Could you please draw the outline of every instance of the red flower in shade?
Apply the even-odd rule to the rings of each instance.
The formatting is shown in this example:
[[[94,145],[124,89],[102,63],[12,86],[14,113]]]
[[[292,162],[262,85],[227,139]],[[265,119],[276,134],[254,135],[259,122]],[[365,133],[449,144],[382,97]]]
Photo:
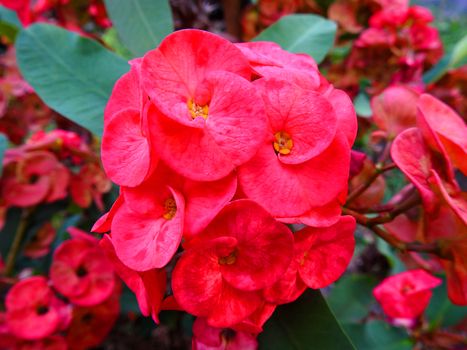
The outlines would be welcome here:
[[[38,276],[23,280],[14,285],[9,291],[5,300],[7,325],[10,331],[18,338],[34,340],[44,338],[52,334],[65,328],[68,324],[70,317],[70,308],[57,298],[48,285],[47,281],[44,277]]]
[[[54,335],[43,339],[32,341],[24,341],[26,340],[18,341],[15,345],[14,350],[67,350],[68,348],[67,344],[65,340],[62,336],[58,335]]]
[[[164,269],[154,269],[142,272],[134,271],[123,264],[116,255],[111,240],[107,234],[101,240],[99,244],[106,254],[116,272],[125,283],[135,294],[142,314],[145,316],[151,315],[155,322],[159,324],[158,314],[161,308],[166,289],[166,273]]]
[[[275,284],[265,290],[264,295],[267,301],[279,304],[288,303],[297,299],[304,291],[308,287],[315,289],[324,288],[338,279],[345,271],[352,257],[355,245],[354,234],[356,223],[354,218],[350,216],[342,216],[336,224],[326,228],[317,228],[307,227],[295,233],[294,258],[285,275]]]
[[[349,171],[350,157],[350,147],[345,136],[340,130],[336,131],[338,121],[335,110],[329,100],[315,91],[302,89],[297,85],[281,79],[263,78],[254,83],[262,94],[270,124],[267,138],[253,159],[239,168],[239,178],[240,184],[247,197],[256,201],[266,208],[272,215],[286,222],[294,222],[297,216],[302,223],[318,226],[324,223],[329,225],[337,221],[340,214],[340,207],[336,200],[346,189]],[[326,205],[332,207],[321,213]]]
[[[258,343],[256,339],[253,335],[227,328],[215,328],[210,326],[204,318],[197,318],[193,325],[193,329],[192,350],[254,350],[258,348]]]
[[[227,205],[203,232],[187,243],[187,249],[177,263],[173,273],[172,286],[175,298],[181,307],[194,315],[207,318],[209,324],[216,327],[229,327],[244,320],[263,304],[260,290],[274,283],[284,274],[292,258],[293,244],[293,235],[286,226],[277,222],[260,206],[250,200],[238,200]]]
[[[410,270],[387,278],[380,283],[373,291],[374,296],[382,306],[384,312],[391,318],[404,318],[411,319],[420,316],[428,306],[432,293],[431,289],[436,287],[442,283],[441,280],[432,276],[423,270]]]
[[[31,240],[26,246],[23,252],[24,255],[31,258],[38,258],[46,255],[50,250],[50,246],[54,240],[56,235],[56,231],[54,227],[50,223],[46,223],[38,230]]]
[[[104,113],[104,130],[102,142],[102,160],[105,171],[111,180],[120,185],[127,186],[135,186],[139,184],[150,174],[151,170],[157,163],[158,157],[151,147],[147,127],[147,103],[148,99],[141,87],[140,69],[141,65],[141,59],[130,61],[131,67],[130,71],[121,77],[115,85]]]
[[[237,166],[251,159],[264,139],[266,130],[266,119],[262,105],[258,100],[255,87],[245,78],[249,79],[251,74],[248,62],[239,49],[229,42],[213,34],[197,30],[182,30],[169,35],[158,48],[147,53],[144,57],[141,69],[143,86],[154,106],[148,110],[148,124],[151,133],[150,137],[162,159],[178,173],[191,179],[201,181],[213,181],[226,176]]]
[[[102,169],[98,163],[87,163],[82,166],[78,174],[72,174],[70,185],[70,193],[74,202],[83,208],[89,207],[93,201],[94,201],[100,210],[104,210],[104,204],[102,199],[102,195],[110,190],[112,184],[105,175]]]
[[[97,244],[97,240],[81,231],[78,236],[64,242],[55,250],[52,264],[50,270],[50,277],[55,288],[62,294],[68,298],[73,304],[83,306],[92,306],[98,304],[109,297],[114,288],[115,282],[115,278],[113,269],[110,263]]]
[[[68,344],[68,350],[86,350],[97,346],[103,341],[112,328],[119,315],[120,309],[120,305],[119,301],[121,292],[121,284],[116,282],[114,290],[108,299],[96,306],[84,307],[74,307],[72,319],[68,330],[65,337]]]
[[[392,139],[406,129],[416,126],[417,108],[417,103],[419,98],[419,94],[411,88],[403,86],[393,86],[386,89],[381,93],[371,99],[371,108],[373,112],[373,119],[376,125],[387,133],[387,138]]]
[[[2,191],[2,196],[8,206],[14,206],[25,207],[35,205],[43,201],[48,202],[52,202],[66,197],[70,174],[67,168],[59,162],[52,153],[45,151],[38,151],[25,153],[15,150],[11,150],[9,155],[5,155],[6,160],[3,178],[1,187]]]

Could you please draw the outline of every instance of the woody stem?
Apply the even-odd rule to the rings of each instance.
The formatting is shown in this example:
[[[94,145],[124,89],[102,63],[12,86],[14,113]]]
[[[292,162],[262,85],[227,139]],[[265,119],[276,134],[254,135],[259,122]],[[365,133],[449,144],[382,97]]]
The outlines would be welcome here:
[[[6,276],[11,276],[21,247],[21,243],[23,242],[28,224],[29,219],[33,211],[33,208],[23,209],[21,216],[14,238],[7,256],[5,265],[4,274]]]

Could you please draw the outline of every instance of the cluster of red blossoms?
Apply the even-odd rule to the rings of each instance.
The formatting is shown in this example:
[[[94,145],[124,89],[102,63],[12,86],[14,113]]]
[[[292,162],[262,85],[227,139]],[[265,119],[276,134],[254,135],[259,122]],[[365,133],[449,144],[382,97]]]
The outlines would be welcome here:
[[[15,284],[7,293],[5,301],[5,312],[0,313],[0,348],[5,349],[24,350],[29,349],[84,350],[97,345],[102,341],[111,329],[119,314],[119,301],[121,286],[109,261],[98,245],[98,240],[81,230],[71,227],[69,231],[72,238],[64,242],[55,250],[50,271],[50,280],[43,276],[28,277]]]
[[[101,211],[104,207],[102,195],[110,190],[111,184],[105,175],[101,167],[100,162],[90,146],[75,132],[58,129],[46,133],[42,131],[35,132],[23,145],[6,150],[3,163],[4,168],[0,181],[0,227],[3,227],[6,212],[8,208],[13,207],[29,208],[42,203],[49,203],[66,198],[70,194],[73,201],[82,208],[87,208],[94,202]]]
[[[112,25],[107,15],[103,0],[39,0],[35,1],[29,0],[0,0],[0,4],[16,12],[23,25],[27,26],[36,22],[53,22],[63,27],[73,31],[82,32],[83,25],[91,21],[101,28],[107,28]],[[50,14],[53,14],[54,19],[50,20]]]
[[[96,223],[93,231],[110,232],[101,242],[118,273],[136,295],[143,313],[156,319],[160,308],[179,308],[201,318],[196,324],[195,341],[204,342],[199,334],[212,335],[211,327],[257,334],[278,305],[296,300],[307,288],[322,288],[335,281],[345,270],[353,254],[355,221],[351,216],[341,216],[341,206],[345,200],[349,173],[350,149],[356,134],[356,117],[351,101],[345,93],[335,89],[321,76],[313,59],[309,56],[292,54],[269,42],[233,44],[213,34],[197,30],[182,30],[169,35],[157,48],[130,62],[132,69],[117,82],[105,111],[104,133],[102,141],[102,162],[109,178],[122,187],[120,195],[109,212]],[[221,330],[225,341],[249,341],[247,336],[239,340],[236,333]],[[309,225],[294,234],[285,223]],[[171,283],[170,293],[166,294],[169,272]]]

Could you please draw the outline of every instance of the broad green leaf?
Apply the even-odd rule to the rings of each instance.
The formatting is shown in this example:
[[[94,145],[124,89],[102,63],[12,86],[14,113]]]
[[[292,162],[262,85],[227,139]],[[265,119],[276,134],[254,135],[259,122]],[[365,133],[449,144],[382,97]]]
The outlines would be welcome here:
[[[455,68],[463,64],[466,64],[467,56],[467,35],[465,35],[455,46],[451,55],[450,63],[449,66]]]
[[[467,317],[467,306],[460,306],[452,304],[447,295],[446,282],[444,278],[443,284],[433,289],[433,294],[426,312],[426,316],[432,327],[451,327],[458,324]]]
[[[335,39],[337,25],[333,22],[317,15],[305,14],[296,14],[282,17],[281,19],[266,29],[253,39],[253,41],[272,41],[277,43],[284,49],[294,53],[305,53],[310,55],[319,63],[322,61],[332,47]]]
[[[121,39],[123,44],[136,56],[141,56],[158,45],[162,39],[174,30],[171,9],[167,0],[104,0],[109,16]]]
[[[6,136],[2,133],[0,133],[0,177],[1,177],[3,169],[3,164],[4,154],[8,146],[8,141]]]
[[[92,40],[58,27],[46,24],[35,24],[20,32],[16,42],[17,57],[20,70],[25,78],[47,105],[61,114],[89,130],[99,137],[102,133],[103,123],[103,112],[116,80],[130,68],[127,62]]]
[[[356,112],[358,116],[368,118],[372,116],[372,111],[370,103],[370,99],[368,95],[363,91],[361,91],[356,97],[354,100],[354,105]]]
[[[358,322],[367,316],[370,309],[371,304],[375,302],[371,292],[376,285],[378,280],[374,277],[369,275],[346,275],[336,282],[326,299],[336,316],[341,323],[345,323]]]
[[[259,336],[260,349],[275,350],[306,350],[310,349],[337,350],[342,350],[355,349],[351,342],[337,321],[319,290],[309,290],[302,295],[296,302],[279,307],[265,325],[264,330]]]
[[[408,350],[412,349],[412,345],[408,337],[408,335],[404,330],[390,326],[390,325],[383,321],[377,320],[373,320],[363,324],[349,324],[345,325],[345,328],[358,350]]]

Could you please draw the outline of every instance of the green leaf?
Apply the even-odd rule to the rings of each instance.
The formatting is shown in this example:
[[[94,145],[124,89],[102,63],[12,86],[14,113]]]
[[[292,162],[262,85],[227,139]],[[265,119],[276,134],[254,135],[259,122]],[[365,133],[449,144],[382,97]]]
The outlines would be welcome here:
[[[0,35],[6,36],[11,42],[14,42],[17,35],[22,26],[21,22],[20,22],[16,13],[0,5]]]
[[[56,111],[99,136],[102,134],[103,124],[103,112],[116,80],[130,68],[127,62],[94,41],[58,27],[46,24],[35,24],[20,32],[16,42],[17,57],[20,70],[27,81],[36,91],[46,104]]]
[[[272,41],[277,43],[284,49],[294,53],[305,53],[310,55],[319,63],[322,61],[332,47],[335,39],[337,26],[334,22],[316,15],[306,14],[296,14],[282,17],[281,19],[266,29],[253,39],[253,41]]]
[[[467,306],[460,306],[452,304],[447,295],[446,282],[444,278],[443,284],[433,289],[433,294],[426,312],[427,319],[430,321],[430,325],[434,328],[439,327],[451,327],[460,323],[467,315]]]
[[[455,46],[451,55],[449,66],[455,68],[460,66],[461,65],[466,64],[467,56],[467,33]]]
[[[330,307],[334,312],[336,316],[341,323],[345,323],[358,322],[368,315],[371,304],[375,302],[371,292],[378,282],[375,277],[368,275],[347,275],[338,280],[326,298]]]
[[[106,8],[110,18],[120,37],[124,45],[136,56],[141,56],[158,45],[164,37],[171,33],[174,29],[171,11],[168,0],[105,0]]]
[[[356,112],[358,116],[368,118],[372,116],[372,111],[368,94],[363,91],[361,91],[356,97],[354,100],[354,105]]]
[[[296,350],[307,349],[340,350],[355,349],[351,342],[340,326],[319,290],[309,290],[302,295],[296,302],[278,307],[276,311],[265,325],[264,330],[259,336],[260,349],[275,350],[285,350],[290,349]]]
[[[3,164],[4,154],[8,146],[8,140],[6,136],[2,133],[0,133],[0,177],[1,177],[3,169]]]
[[[377,320],[373,320],[363,324],[348,324],[344,327],[359,350],[372,350],[376,349],[381,350],[409,350],[413,348],[406,332],[401,329],[396,328],[389,325],[386,322]]]

